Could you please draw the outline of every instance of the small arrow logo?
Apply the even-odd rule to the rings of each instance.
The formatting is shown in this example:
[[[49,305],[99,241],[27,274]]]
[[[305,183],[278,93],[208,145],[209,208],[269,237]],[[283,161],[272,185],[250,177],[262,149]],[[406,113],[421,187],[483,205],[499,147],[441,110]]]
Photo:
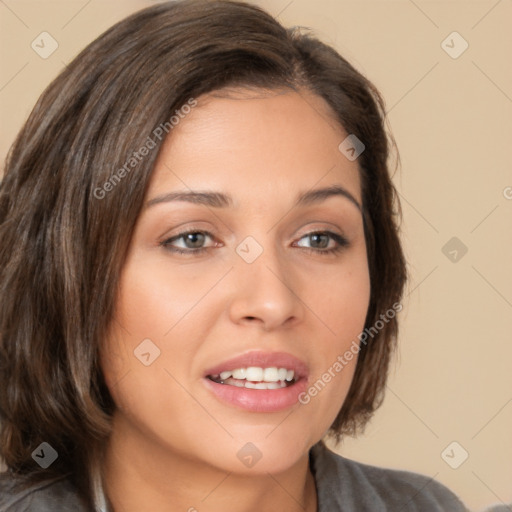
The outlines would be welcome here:
[[[447,465],[449,465],[453,470],[457,469],[466,461],[470,454],[464,449],[464,447],[457,442],[453,440],[441,453],[441,457]]]
[[[263,250],[262,246],[251,236],[248,236],[237,245],[236,250],[237,254],[248,264],[252,263],[262,254]]]
[[[160,356],[161,352],[159,348],[153,341],[146,337],[134,350],[134,354],[144,366],[149,366]]]
[[[349,134],[338,146],[339,151],[343,153],[346,158],[350,161],[354,161],[365,151],[365,146],[363,142],[354,134]]]
[[[59,48],[59,44],[48,32],[44,31],[37,35],[31,43],[31,48],[43,59],[47,59]]]
[[[49,467],[58,457],[58,453],[50,444],[46,442],[42,442],[31,454],[33,459],[41,468],[45,469]]]
[[[464,39],[460,33],[453,31],[441,42],[441,47],[452,59],[456,59],[460,57],[469,47],[469,43]]]
[[[458,263],[465,255],[468,251],[468,247],[457,237],[452,237],[441,249],[442,253],[453,263]]]
[[[237,452],[237,456],[239,459],[246,467],[251,468],[261,459],[262,455],[261,451],[252,443],[247,443]]]

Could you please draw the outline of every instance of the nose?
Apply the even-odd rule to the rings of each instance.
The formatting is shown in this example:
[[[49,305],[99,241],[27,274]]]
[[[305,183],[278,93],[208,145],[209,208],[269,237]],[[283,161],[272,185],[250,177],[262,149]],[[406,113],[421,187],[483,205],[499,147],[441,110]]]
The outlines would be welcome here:
[[[229,314],[231,321],[237,324],[255,324],[265,331],[270,331],[282,327],[288,328],[297,324],[302,320],[305,306],[300,297],[301,290],[299,289],[301,281],[290,264],[286,262],[283,252],[267,246],[255,261],[248,263],[241,258],[236,263],[232,278],[231,300],[229,306]]]

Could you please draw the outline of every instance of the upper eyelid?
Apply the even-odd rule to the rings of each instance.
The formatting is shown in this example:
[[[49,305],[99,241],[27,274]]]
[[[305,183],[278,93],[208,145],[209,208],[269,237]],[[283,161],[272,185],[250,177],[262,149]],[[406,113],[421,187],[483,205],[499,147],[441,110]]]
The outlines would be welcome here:
[[[184,231],[176,234],[168,238],[168,240],[180,238],[185,236],[189,234],[201,233],[206,235],[212,238],[216,238],[215,237],[209,230],[201,229],[188,229]]]

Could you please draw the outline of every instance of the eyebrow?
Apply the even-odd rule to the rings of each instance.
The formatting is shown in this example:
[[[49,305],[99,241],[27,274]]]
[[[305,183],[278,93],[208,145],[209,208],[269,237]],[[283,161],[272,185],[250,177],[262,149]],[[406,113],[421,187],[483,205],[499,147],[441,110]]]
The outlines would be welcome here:
[[[178,201],[182,201],[218,208],[232,207],[234,203],[231,197],[223,193],[207,191],[202,192],[196,191],[183,191],[181,192],[171,192],[156,197],[148,201],[145,206],[148,208],[157,204]],[[294,206],[308,206],[322,202],[331,197],[337,196],[346,198],[352,203],[362,212],[361,205],[350,192],[340,185],[333,185],[328,187],[311,190],[300,194]]]

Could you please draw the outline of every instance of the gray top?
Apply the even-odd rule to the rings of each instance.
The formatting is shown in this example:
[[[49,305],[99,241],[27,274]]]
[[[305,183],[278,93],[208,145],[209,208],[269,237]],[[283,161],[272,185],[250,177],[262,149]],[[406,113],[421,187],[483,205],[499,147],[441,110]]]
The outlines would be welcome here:
[[[466,508],[452,492],[429,477],[410,472],[385,469],[367,465],[346,459],[327,449],[323,443],[319,443],[311,449],[311,462],[317,488],[319,505],[318,512],[438,512],[467,512]],[[0,481],[0,512],[89,512],[81,502],[69,482],[62,480],[48,484],[42,484],[17,494],[12,491],[14,479],[4,476]]]

